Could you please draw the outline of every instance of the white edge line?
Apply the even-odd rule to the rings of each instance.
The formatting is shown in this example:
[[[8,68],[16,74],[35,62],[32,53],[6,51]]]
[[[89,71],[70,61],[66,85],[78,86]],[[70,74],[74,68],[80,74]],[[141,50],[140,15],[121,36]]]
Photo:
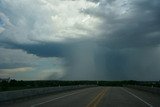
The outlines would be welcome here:
[[[133,96],[141,101],[150,107],[154,107],[153,106],[139,97],[127,90],[123,88],[122,87],[123,90]]]
[[[39,103],[32,105],[31,106],[31,107],[35,107],[49,102],[63,98],[69,96],[80,93],[82,92],[75,92],[70,94],[69,94],[55,98],[44,102]]]

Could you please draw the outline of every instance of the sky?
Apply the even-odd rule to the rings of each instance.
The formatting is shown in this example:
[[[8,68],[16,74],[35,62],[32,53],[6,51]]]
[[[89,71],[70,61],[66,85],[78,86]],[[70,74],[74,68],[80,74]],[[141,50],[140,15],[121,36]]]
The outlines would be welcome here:
[[[160,0],[0,0],[0,78],[5,78],[10,77],[19,80],[150,80],[160,80],[160,10]]]

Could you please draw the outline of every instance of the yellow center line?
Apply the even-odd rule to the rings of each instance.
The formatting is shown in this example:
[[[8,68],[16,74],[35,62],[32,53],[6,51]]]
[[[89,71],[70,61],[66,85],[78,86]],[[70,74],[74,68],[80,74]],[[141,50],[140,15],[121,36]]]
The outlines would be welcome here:
[[[97,107],[97,106],[100,102],[102,98],[103,98],[107,91],[107,89],[103,89],[91,102],[86,106],[89,107]]]

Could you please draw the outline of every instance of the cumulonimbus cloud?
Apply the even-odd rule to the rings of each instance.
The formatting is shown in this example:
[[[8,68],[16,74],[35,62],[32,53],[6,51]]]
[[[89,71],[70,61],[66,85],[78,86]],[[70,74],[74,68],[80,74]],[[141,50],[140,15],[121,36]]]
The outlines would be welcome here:
[[[8,0],[2,0],[0,6],[0,12],[4,15],[0,15],[0,39],[1,43],[0,46],[4,48],[21,49],[27,52],[27,53],[36,55],[40,57],[54,57],[65,58],[67,71],[66,76],[63,78],[70,79],[106,79],[111,80],[115,79],[120,80],[125,79],[158,79],[160,67],[158,65],[160,62],[156,60],[156,56],[159,60],[158,53],[159,55],[160,35],[160,0],[145,0],[141,1],[137,0],[129,1],[131,0],[83,0],[79,1],[39,0],[21,0],[23,1],[15,0],[14,1]],[[5,27],[3,22],[2,24],[2,18],[5,14],[6,19],[13,25]],[[140,74],[145,76],[144,78],[140,78]]]

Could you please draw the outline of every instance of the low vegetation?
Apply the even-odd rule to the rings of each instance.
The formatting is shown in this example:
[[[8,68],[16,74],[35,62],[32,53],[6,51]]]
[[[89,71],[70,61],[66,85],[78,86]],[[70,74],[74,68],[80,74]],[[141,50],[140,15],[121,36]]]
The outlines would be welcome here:
[[[160,87],[160,81],[135,81],[131,80],[127,81],[65,81],[53,80],[37,81],[39,80],[35,81],[31,81],[15,80],[10,80],[9,82],[7,81],[1,81],[0,84],[0,91],[8,91],[13,90],[28,89],[33,88],[50,87],[63,86],[80,85],[89,85],[106,86],[118,86],[133,85],[137,85],[153,87]]]

